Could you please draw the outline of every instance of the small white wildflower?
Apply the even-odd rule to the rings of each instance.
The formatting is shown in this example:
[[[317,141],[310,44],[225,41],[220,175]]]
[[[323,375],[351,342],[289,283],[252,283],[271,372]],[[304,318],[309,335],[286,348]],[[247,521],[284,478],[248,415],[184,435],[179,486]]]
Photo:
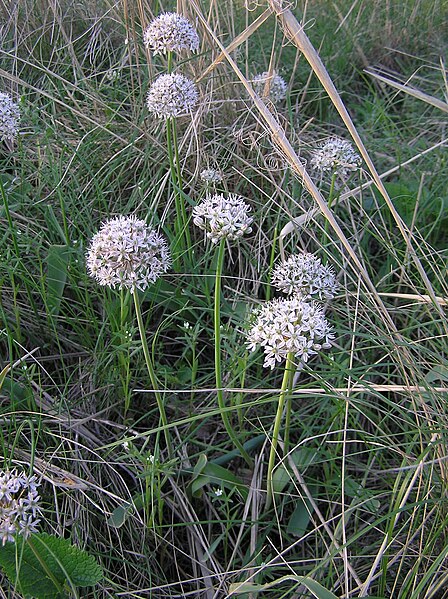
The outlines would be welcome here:
[[[272,284],[278,289],[289,295],[293,294],[299,296],[303,299],[312,298],[322,300],[331,300],[334,296],[337,288],[337,284],[333,268],[329,265],[322,265],[321,260],[311,253],[302,253],[300,254],[291,256],[284,262],[277,265],[274,269],[272,275]]]
[[[5,140],[12,141],[17,137],[19,128],[20,113],[18,105],[13,101],[10,95],[0,92],[0,140],[3,141]]]
[[[143,36],[144,44],[156,54],[171,52],[180,52],[185,49],[194,52],[198,51],[199,47],[199,38],[197,32],[188,20],[183,16],[177,13],[163,13],[153,20],[144,32]]]
[[[104,223],[97,234],[92,239],[87,254],[87,267],[89,274],[97,280],[100,285],[112,287],[127,288],[133,293],[135,289],[145,290],[149,284],[154,283],[161,275],[167,271],[171,263],[171,259],[166,240],[144,222],[134,216],[128,217],[120,216]]]
[[[147,455],[146,461],[152,465],[154,465],[155,461],[155,456],[151,454],[148,457]]]
[[[104,76],[104,79],[112,83],[117,81],[120,77],[120,70],[111,68],[106,71],[106,72]]]
[[[349,174],[349,172],[355,170],[361,166],[361,158],[355,150],[350,142],[338,137],[334,136],[321,143],[319,147],[312,151],[310,164],[315,169],[322,172],[338,172],[339,175],[344,178]]]
[[[201,171],[200,176],[201,180],[208,184],[211,183],[217,183],[221,182],[223,178],[222,177],[221,173],[215,169],[211,168],[206,168]]]
[[[207,237],[214,243],[218,243],[221,239],[226,238],[230,240],[236,240],[252,230],[250,226],[254,219],[249,216],[250,206],[244,201],[242,197],[235,194],[230,194],[226,196],[219,194],[208,197],[193,209],[193,223],[206,232]]]
[[[268,97],[273,103],[277,103],[286,98],[287,90],[287,85],[284,79],[279,75],[274,72],[271,74],[268,72],[264,72],[253,77],[252,84],[255,92],[263,98],[266,94],[265,90],[268,89]]]
[[[219,497],[223,495],[223,489],[221,488],[215,488],[214,491],[214,495],[217,497]]]
[[[187,321],[186,320],[183,324],[183,328],[186,330],[190,330],[192,328],[190,323]]]
[[[36,482],[36,477],[23,474],[18,475],[16,471],[8,472],[0,472],[0,538],[3,546],[8,542],[14,542],[16,534],[21,534],[26,538],[32,533],[37,531],[37,526],[40,520],[36,518],[40,512],[40,497],[37,490],[39,483]]]
[[[123,447],[125,451],[129,451],[130,447],[130,445],[128,441],[124,441],[122,444],[122,448]]]
[[[323,309],[317,304],[313,302],[309,303],[298,297],[287,299],[280,298],[265,303],[262,307],[255,310],[253,323],[247,334],[247,343],[250,351],[255,351],[258,346],[262,347],[265,354],[264,366],[273,369],[277,362],[285,361],[287,356],[290,352],[301,361],[306,362],[311,355],[317,354],[319,350],[329,348],[334,337],[332,330],[324,315]]]
[[[146,103],[149,111],[158,117],[166,119],[183,115],[191,114],[198,101],[198,92],[194,83],[186,77],[180,74],[165,74],[157,78],[150,87],[147,97]]]

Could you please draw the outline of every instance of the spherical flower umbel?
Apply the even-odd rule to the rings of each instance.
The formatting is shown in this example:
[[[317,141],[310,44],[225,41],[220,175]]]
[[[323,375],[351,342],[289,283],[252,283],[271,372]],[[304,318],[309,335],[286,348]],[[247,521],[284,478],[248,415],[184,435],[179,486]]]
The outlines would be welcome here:
[[[153,20],[144,32],[143,36],[144,44],[156,54],[171,52],[180,52],[183,50],[189,50],[195,53],[199,48],[199,38],[197,32],[188,20],[182,15],[175,13],[163,13]]]
[[[3,546],[8,542],[15,542],[15,534],[20,534],[27,538],[31,533],[36,532],[39,521],[37,517],[40,512],[39,502],[40,498],[37,489],[40,483],[37,482],[35,476],[28,476],[23,473],[19,474],[15,471],[8,471],[4,472],[0,472],[0,538]]]
[[[249,216],[250,206],[244,201],[242,197],[235,194],[229,194],[227,197],[222,194],[218,194],[208,197],[193,209],[193,218],[194,224],[205,231],[207,236],[213,243],[217,243],[222,239],[237,240],[245,234],[251,231],[251,225],[253,218]]]
[[[154,81],[149,90],[146,103],[149,111],[158,117],[166,119],[168,118],[191,114],[197,103],[199,95],[195,84],[189,79],[181,74],[166,74],[160,76]]]
[[[0,140],[3,141],[5,140],[12,141],[16,138],[18,134],[20,115],[19,107],[12,99],[10,95],[0,92]]]
[[[220,172],[215,169],[211,168],[206,168],[201,171],[200,176],[201,180],[206,183],[208,184],[213,183],[218,183],[222,181],[222,176]]]
[[[87,254],[87,267],[89,274],[97,280],[100,285],[127,289],[132,293],[137,289],[143,291],[167,271],[172,262],[166,240],[144,222],[133,216],[129,217],[119,216],[104,223],[96,235],[92,239]]]
[[[256,75],[252,81],[253,87],[257,94],[261,96],[265,96],[265,89],[268,88],[269,92],[268,97],[272,102],[277,103],[286,98],[287,90],[287,85],[284,79],[279,75],[275,73],[263,72],[263,73]]]
[[[307,363],[309,357],[324,349],[331,348],[331,342],[334,337],[331,327],[326,319],[322,308],[315,302],[305,302],[302,298],[295,297],[290,299],[279,298],[265,303],[262,307],[255,310],[254,320],[250,329],[247,334],[247,342],[250,350],[255,351],[260,345],[265,353],[264,366],[273,369],[277,362],[284,361],[290,353],[302,362]]]
[[[329,265],[323,265],[318,257],[310,253],[303,253],[290,256],[286,261],[279,264],[273,269],[271,281],[275,287],[286,294],[299,296],[303,299],[311,298],[323,301],[332,299],[337,289],[337,284],[333,268]]]
[[[311,159],[310,163],[313,168],[324,173],[327,172],[337,172],[340,176],[345,177],[349,174],[349,172],[355,170],[361,166],[361,158],[355,150],[350,142],[338,137],[332,137],[321,143],[319,147],[312,151]]]

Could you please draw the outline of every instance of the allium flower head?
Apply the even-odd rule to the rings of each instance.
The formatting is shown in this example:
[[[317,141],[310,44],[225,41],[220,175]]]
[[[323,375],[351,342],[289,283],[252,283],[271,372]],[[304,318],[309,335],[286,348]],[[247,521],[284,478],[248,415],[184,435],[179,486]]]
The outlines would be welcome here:
[[[176,117],[188,114],[192,112],[198,101],[198,92],[195,84],[189,79],[181,74],[165,74],[157,78],[150,87],[147,97],[147,106],[149,111],[158,117],[166,119],[172,117]]]
[[[0,92],[0,140],[13,140],[17,137],[20,117],[20,113],[18,105],[13,101],[10,95]]]
[[[222,176],[220,172],[215,169],[211,168],[206,168],[201,171],[200,176],[201,180],[205,182],[206,183],[217,183],[222,181]]]
[[[145,46],[157,54],[169,52],[180,52],[185,49],[195,52],[199,50],[199,38],[197,32],[188,20],[182,15],[175,13],[163,13],[151,22],[144,32],[143,37]]]
[[[271,76],[268,71],[263,73],[256,75],[252,81],[253,87],[257,94],[263,97],[265,94],[266,85],[269,89],[269,98],[272,102],[277,103],[286,98],[287,90],[287,85],[284,79],[279,75],[274,72]]]
[[[39,502],[40,497],[37,491],[38,484],[35,476],[28,476],[23,473],[19,475],[16,471],[8,472],[0,472],[0,537],[3,546],[8,542],[14,542],[16,534],[20,534],[27,538],[31,533],[36,532],[39,521],[37,517],[40,512]]]
[[[96,235],[92,239],[87,254],[87,267],[89,274],[97,280],[100,285],[104,286],[124,288],[129,289],[132,293],[137,289],[144,290],[168,270],[171,263],[171,258],[166,241],[144,221],[138,219],[134,216],[128,217],[120,216],[104,223]]]
[[[249,216],[250,206],[244,202],[243,198],[235,194],[230,194],[226,196],[219,194],[208,197],[193,209],[194,224],[205,231],[207,236],[213,243],[217,243],[224,238],[231,240],[237,240],[245,234],[250,232],[253,219]]]
[[[311,162],[311,166],[315,169],[322,172],[332,172],[337,171],[342,177],[346,177],[350,171],[356,170],[361,164],[361,158],[355,150],[350,142],[338,137],[331,137],[322,143],[312,153]]]
[[[334,336],[330,326],[324,316],[323,308],[314,302],[308,303],[297,297],[287,299],[279,298],[265,303],[262,307],[255,310],[254,320],[250,329],[247,334],[247,342],[250,350],[255,351],[260,344],[265,354],[264,366],[273,369],[277,362],[284,361],[290,352],[301,361],[306,363],[311,355],[317,354],[321,349],[328,349]]]
[[[278,289],[289,295],[294,295],[299,296],[303,299],[308,299],[331,300],[334,296],[337,288],[337,284],[333,268],[329,265],[322,265],[321,260],[311,253],[303,253],[291,256],[284,262],[277,265],[274,269],[272,275],[272,284]]]

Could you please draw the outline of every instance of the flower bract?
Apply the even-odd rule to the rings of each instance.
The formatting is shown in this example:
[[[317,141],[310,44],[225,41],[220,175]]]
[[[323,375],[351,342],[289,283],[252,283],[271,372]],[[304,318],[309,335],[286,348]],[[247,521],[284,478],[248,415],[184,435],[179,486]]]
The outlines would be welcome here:
[[[87,267],[89,274],[97,280],[99,285],[129,289],[132,294],[135,289],[144,290],[166,272],[171,264],[170,254],[166,240],[144,222],[133,216],[129,217],[120,216],[104,223],[96,235],[92,239],[87,254]]]
[[[215,169],[211,168],[206,168],[201,171],[200,176],[201,180],[205,182],[206,183],[217,183],[222,181],[222,176],[220,172]]]

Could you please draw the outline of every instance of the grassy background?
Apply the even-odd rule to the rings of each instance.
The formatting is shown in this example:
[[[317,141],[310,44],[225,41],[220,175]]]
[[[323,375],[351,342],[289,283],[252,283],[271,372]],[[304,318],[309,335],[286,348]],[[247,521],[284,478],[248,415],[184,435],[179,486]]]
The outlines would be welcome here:
[[[2,147],[0,180],[2,184],[0,247],[1,324],[0,368],[13,364],[0,392],[1,440],[5,468],[33,466],[43,478],[44,528],[70,538],[96,556],[106,572],[103,582],[84,597],[228,597],[230,583],[279,583],[258,597],[309,597],[300,583],[280,580],[287,574],[308,575],[340,597],[356,597],[372,570],[368,596],[410,598],[447,596],[446,411],[446,311],[427,299],[429,282],[437,296],[446,297],[447,163],[445,147],[446,112],[377,81],[363,70],[371,66],[446,103],[448,91],[442,57],[446,49],[447,8],[443,0],[299,2],[293,10],[328,69],[380,174],[395,169],[383,179],[395,208],[409,229],[407,244],[366,167],[350,179],[333,214],[381,296],[382,306],[362,283],[359,270],[319,212],[283,239],[287,253],[306,248],[336,267],[342,288],[327,313],[336,330],[335,348],[310,362],[299,378],[294,393],[290,453],[276,470],[277,502],[267,514],[262,508],[269,439],[282,373],[263,369],[261,353],[247,354],[243,333],[250,306],[273,295],[268,282],[272,261],[280,258],[278,236],[284,226],[316,205],[299,177],[286,166],[257,110],[227,62],[201,77],[219,52],[211,32],[226,46],[262,13],[266,6],[233,1],[200,3],[209,26],[198,25],[203,50],[178,67],[199,83],[201,100],[197,118],[179,120],[182,167],[188,212],[207,192],[198,175],[201,168],[218,167],[224,174],[223,189],[243,195],[252,206],[255,223],[252,235],[227,253],[222,306],[224,379],[227,403],[235,430],[257,461],[252,471],[235,455],[219,416],[214,388],[213,285],[215,252],[192,227],[194,258],[184,257],[181,271],[169,273],[142,297],[148,337],[164,392],[177,457],[170,462],[159,445],[158,418],[131,310],[122,322],[119,293],[100,288],[85,275],[85,249],[102,221],[111,215],[135,213],[158,227],[172,242],[174,205],[163,126],[148,115],[144,100],[152,78],[167,67],[163,58],[146,56],[141,39],[142,28],[168,3],[52,2],[27,0],[2,8],[1,88],[21,100],[21,136],[12,151]],[[350,139],[335,108],[306,61],[272,15],[231,54],[248,78],[272,64],[289,83],[290,95],[273,113],[305,165],[316,142],[334,133]],[[184,1],[179,8],[194,21],[194,5]],[[415,268],[412,251],[420,258],[428,281]],[[0,597],[17,597],[4,579]],[[316,180],[325,198],[329,186]]]

